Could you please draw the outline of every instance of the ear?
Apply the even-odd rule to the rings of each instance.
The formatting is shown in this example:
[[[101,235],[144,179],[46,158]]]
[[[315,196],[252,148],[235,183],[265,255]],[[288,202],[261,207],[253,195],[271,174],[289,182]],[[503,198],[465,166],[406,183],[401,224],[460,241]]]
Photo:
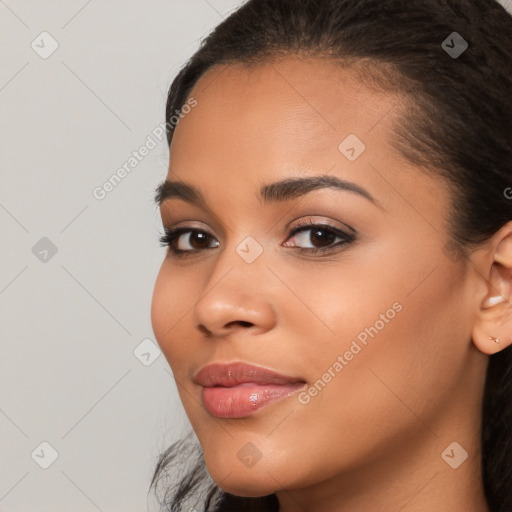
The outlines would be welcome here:
[[[490,247],[492,256],[484,269],[484,276],[487,282],[487,293],[482,299],[472,333],[473,342],[480,351],[486,354],[491,355],[500,351],[512,344],[512,222],[509,222],[499,230],[493,238]]]

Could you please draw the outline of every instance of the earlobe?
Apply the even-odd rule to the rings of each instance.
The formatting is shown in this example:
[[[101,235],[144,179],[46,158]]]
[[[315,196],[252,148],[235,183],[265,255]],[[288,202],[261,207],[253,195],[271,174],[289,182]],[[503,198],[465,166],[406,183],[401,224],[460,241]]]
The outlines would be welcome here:
[[[490,267],[484,274],[488,276],[487,285],[487,293],[481,302],[473,330],[472,336],[474,345],[483,353],[491,355],[500,351],[512,344],[512,305],[511,301],[512,281],[512,229],[509,222],[497,235],[501,236],[494,252]]]

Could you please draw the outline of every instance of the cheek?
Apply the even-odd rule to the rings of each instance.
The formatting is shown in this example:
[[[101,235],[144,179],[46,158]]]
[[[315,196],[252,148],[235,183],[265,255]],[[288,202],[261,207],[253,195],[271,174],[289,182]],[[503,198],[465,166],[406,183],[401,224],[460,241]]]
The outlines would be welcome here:
[[[318,429],[317,414],[340,422],[340,429],[359,416],[361,424],[371,431],[374,426],[373,415],[386,414],[392,409],[405,421],[414,417],[404,404],[415,404],[418,413],[433,414],[435,408],[440,407],[447,390],[456,383],[467,353],[468,322],[463,307],[458,307],[463,294],[463,282],[440,265],[434,272],[431,258],[429,264],[416,261],[415,266],[389,262],[384,273],[381,266],[361,267],[356,271],[356,263],[348,263],[334,272],[328,269],[315,271],[314,277],[305,273],[301,277],[300,295],[306,304],[294,299],[280,302],[280,310],[288,331],[296,341],[294,351],[300,353],[304,369],[303,377],[311,384],[310,391],[303,397],[315,414],[308,414],[313,422],[307,427]],[[439,397],[437,402],[426,397]]]
[[[173,303],[173,295],[170,290],[168,277],[167,277],[165,269],[165,261],[159,271],[154,287],[151,305],[151,322],[153,331],[158,342],[163,350],[163,343],[166,336],[166,332],[170,327],[168,311],[169,312],[173,311],[172,307]]]
[[[314,351],[305,344],[306,357],[309,363],[311,380],[318,383],[318,396],[322,395],[322,400],[317,400],[318,414],[333,418],[340,422],[340,427],[347,426],[347,422],[362,425],[368,436],[375,435],[374,427],[381,431],[383,425],[375,425],[372,418],[394,414],[395,428],[401,420],[411,427],[410,420],[416,421],[408,407],[424,418],[432,417],[443,407],[447,391],[455,386],[464,367],[464,361],[467,356],[467,340],[469,324],[463,307],[458,307],[463,293],[456,279],[440,268],[414,290],[417,273],[389,271],[386,276],[374,276],[354,287],[348,276],[344,283],[351,292],[350,297],[332,291],[337,303],[323,310],[325,320],[335,332],[327,342],[317,344]],[[341,355],[341,365],[334,365]],[[329,370],[337,376],[329,378]],[[424,276],[432,269],[425,269]],[[325,407],[330,402],[334,407]]]
[[[361,346],[352,349],[362,354],[365,348],[370,345],[370,340],[382,338],[389,327],[400,315],[402,294],[398,293],[396,278],[390,268],[385,273],[374,265],[366,267],[358,262],[356,257],[348,257],[335,267],[330,261],[301,269],[282,267],[277,271],[290,290],[283,287],[274,297],[282,320],[283,342],[293,344],[293,350],[300,353],[306,373],[304,377],[310,380],[316,380],[331,365],[335,362],[338,355],[342,355],[353,347],[353,340]]]
[[[168,264],[164,261],[156,280],[153,292],[151,307],[151,318],[152,328],[157,341],[173,372],[184,367],[179,364],[191,349],[191,345],[186,340],[190,333],[184,331],[184,326],[194,302],[198,300],[200,293],[194,293],[193,282],[190,277],[180,276],[179,272],[171,270]]]

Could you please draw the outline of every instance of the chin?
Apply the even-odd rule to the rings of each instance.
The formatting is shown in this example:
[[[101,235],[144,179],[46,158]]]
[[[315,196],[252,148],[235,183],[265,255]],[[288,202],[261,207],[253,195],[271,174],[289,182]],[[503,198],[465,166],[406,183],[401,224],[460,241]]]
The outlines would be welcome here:
[[[222,490],[234,495],[244,497],[259,497],[266,496],[280,490],[281,486],[287,484],[278,478],[277,481],[271,476],[275,474],[283,476],[281,471],[263,465],[261,460],[252,467],[244,467],[241,463],[237,464],[226,464],[225,461],[218,461],[222,456],[213,456],[216,460],[209,459],[205,453],[205,460],[207,469],[212,479]]]

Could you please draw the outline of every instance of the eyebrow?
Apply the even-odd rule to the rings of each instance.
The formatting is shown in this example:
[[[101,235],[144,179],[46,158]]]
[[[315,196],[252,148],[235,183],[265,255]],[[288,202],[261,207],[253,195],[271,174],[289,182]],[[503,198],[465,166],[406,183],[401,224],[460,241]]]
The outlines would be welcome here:
[[[364,188],[352,182],[334,176],[324,175],[309,177],[296,177],[288,178],[268,184],[264,185],[260,188],[260,196],[264,203],[274,203],[296,198],[304,195],[314,190],[327,188],[346,191],[357,194],[368,200],[377,206],[381,208],[377,200]],[[196,188],[181,181],[164,180],[155,190],[155,202],[160,207],[164,201],[171,199],[180,199],[201,206],[206,205],[206,200],[200,191]]]

